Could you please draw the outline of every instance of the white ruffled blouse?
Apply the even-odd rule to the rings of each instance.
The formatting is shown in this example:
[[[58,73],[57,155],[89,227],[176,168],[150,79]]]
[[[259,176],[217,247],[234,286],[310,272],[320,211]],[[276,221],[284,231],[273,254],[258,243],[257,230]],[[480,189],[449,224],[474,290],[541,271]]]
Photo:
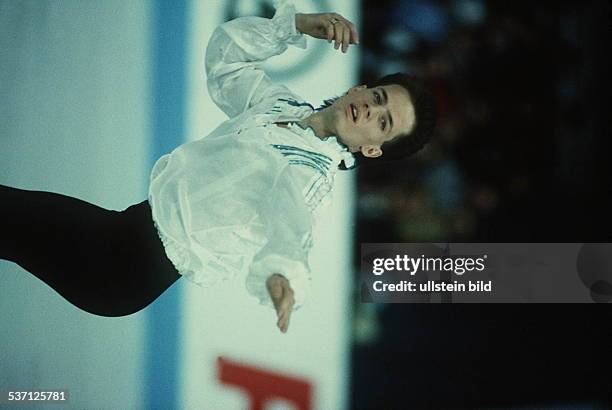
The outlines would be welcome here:
[[[284,52],[290,44],[306,49],[306,38],[295,29],[295,7],[284,1],[278,1],[274,18],[243,17],[222,24],[215,30],[207,47],[205,61],[209,95],[230,118],[204,138],[183,144],[155,162],[150,178],[149,199],[154,222],[168,257],[181,275],[201,286],[209,286],[239,275],[246,277],[246,289],[262,303],[273,307],[264,282],[273,273],[283,274],[289,281],[296,299],[295,310],[302,305],[309,291],[311,279],[308,258],[312,243],[311,233],[321,205],[329,201],[335,175],[341,160],[348,168],[354,165],[354,157],[334,136],[322,141],[310,128],[304,129],[292,122],[308,117],[315,111],[313,107],[284,86],[272,83],[268,76],[258,67],[262,61]],[[287,128],[276,126],[275,122],[290,122]]]

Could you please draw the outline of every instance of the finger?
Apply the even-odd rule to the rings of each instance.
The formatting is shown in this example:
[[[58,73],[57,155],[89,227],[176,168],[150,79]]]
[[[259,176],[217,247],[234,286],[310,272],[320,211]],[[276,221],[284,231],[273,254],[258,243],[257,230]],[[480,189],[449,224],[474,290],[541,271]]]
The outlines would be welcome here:
[[[281,301],[280,302],[281,308],[287,310],[291,311],[292,308],[295,303],[294,293],[292,289],[290,287],[286,286],[287,287],[283,287],[283,296]]]
[[[279,299],[273,299],[273,305],[277,315],[277,317],[279,317],[282,311],[282,307],[281,300]]]
[[[351,36],[351,40],[353,44],[359,44],[359,36],[356,28],[354,24],[352,23],[350,23],[349,28],[350,28]]]
[[[292,304],[287,302],[285,297],[283,300],[279,301],[278,307],[277,310],[277,316],[279,321],[290,312],[292,308]]]
[[[341,16],[339,18],[343,21],[346,26],[350,31],[350,33],[351,43],[355,44],[359,44],[359,36],[356,28],[354,24],[350,21]]]
[[[331,43],[332,39],[333,39],[335,34],[334,31],[334,24],[333,24],[330,22],[328,22],[326,28],[327,35],[327,39],[328,43]]]
[[[286,314],[283,330],[283,332],[287,332],[289,326],[291,314],[291,313],[290,309],[287,315]]]
[[[347,26],[343,27],[343,33],[342,52],[345,53],[346,53],[348,49],[350,42],[350,34],[351,36],[350,30]]]
[[[284,322],[287,315],[287,311],[282,309],[278,311],[280,312],[279,313],[277,321],[277,326],[280,328]]]
[[[291,314],[290,310],[286,310],[288,311],[284,311],[282,316],[277,323],[277,324],[279,328],[282,332],[286,332],[288,328],[290,316]]]
[[[286,298],[282,298],[284,299],[279,300],[277,311],[277,315],[278,321],[277,319],[277,324],[279,327],[287,313],[287,305],[284,300]]]
[[[279,322],[279,327],[282,331],[286,332],[288,328],[292,310],[292,307],[288,307],[287,309],[283,311],[283,314],[280,321]]]
[[[283,323],[279,323],[278,326],[279,330],[284,333],[285,333],[287,328],[287,325],[284,321]]]
[[[335,43],[334,44],[334,48],[337,50],[342,42],[342,37],[343,29],[342,24],[341,22],[337,22],[334,26],[335,34],[334,39]]]
[[[292,307],[292,302],[291,304],[285,301],[283,301],[279,310],[280,313],[278,317],[277,324],[277,325],[281,331],[287,328],[290,315],[291,315]]]
[[[284,313],[281,318],[277,323],[277,325],[282,332],[286,332],[288,328],[290,315],[290,312],[284,312]]]

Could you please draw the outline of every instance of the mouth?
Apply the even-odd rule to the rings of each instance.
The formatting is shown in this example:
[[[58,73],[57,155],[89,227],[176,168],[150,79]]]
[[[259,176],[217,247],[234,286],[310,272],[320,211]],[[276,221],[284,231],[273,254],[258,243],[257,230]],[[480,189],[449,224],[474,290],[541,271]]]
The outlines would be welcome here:
[[[357,108],[352,104],[349,104],[347,107],[347,116],[355,123],[357,122],[358,114]]]

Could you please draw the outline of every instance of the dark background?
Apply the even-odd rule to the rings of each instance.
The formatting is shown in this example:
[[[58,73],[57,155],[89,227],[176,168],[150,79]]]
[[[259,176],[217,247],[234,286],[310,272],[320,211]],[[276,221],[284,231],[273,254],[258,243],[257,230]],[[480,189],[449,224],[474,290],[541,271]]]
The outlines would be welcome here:
[[[362,1],[361,37],[362,41],[361,82],[366,83],[382,75],[402,71],[424,77],[438,98],[439,117],[435,137],[421,153],[401,163],[358,170],[358,214],[355,269],[358,273],[361,242],[610,242],[610,163],[609,109],[610,7],[605,1],[560,2],[415,0]],[[473,305],[361,304],[356,293],[351,409],[368,409],[478,407],[608,408],[612,383],[612,316],[609,304],[501,304]]]

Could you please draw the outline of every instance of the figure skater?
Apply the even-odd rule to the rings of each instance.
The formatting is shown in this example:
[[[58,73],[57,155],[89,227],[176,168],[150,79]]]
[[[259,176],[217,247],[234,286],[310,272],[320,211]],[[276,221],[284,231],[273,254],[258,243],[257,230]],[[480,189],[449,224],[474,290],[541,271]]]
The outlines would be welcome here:
[[[332,189],[335,173],[364,163],[402,159],[418,151],[429,140],[435,121],[434,102],[417,79],[400,73],[380,78],[375,84],[354,86],[341,96],[330,99],[317,109],[282,85],[274,84],[258,65],[270,57],[283,53],[290,44],[305,49],[307,35],[332,42],[345,53],[350,45],[360,43],[354,24],[337,13],[298,14],[292,4],[279,0],[274,18],[243,17],[224,23],[215,30],[208,45],[205,60],[208,90],[212,99],[230,117],[206,137],[183,144],[154,163],[147,200],[121,211],[107,210],[81,200],[56,193],[26,190],[0,185],[1,232],[0,257],[22,266],[79,308],[96,315],[115,316],[131,315],[149,305],[182,276],[204,287],[240,274],[245,278],[248,292],[276,310],[278,328],[286,333],[291,313],[302,305],[309,290],[310,274],[308,260],[313,226]]]

